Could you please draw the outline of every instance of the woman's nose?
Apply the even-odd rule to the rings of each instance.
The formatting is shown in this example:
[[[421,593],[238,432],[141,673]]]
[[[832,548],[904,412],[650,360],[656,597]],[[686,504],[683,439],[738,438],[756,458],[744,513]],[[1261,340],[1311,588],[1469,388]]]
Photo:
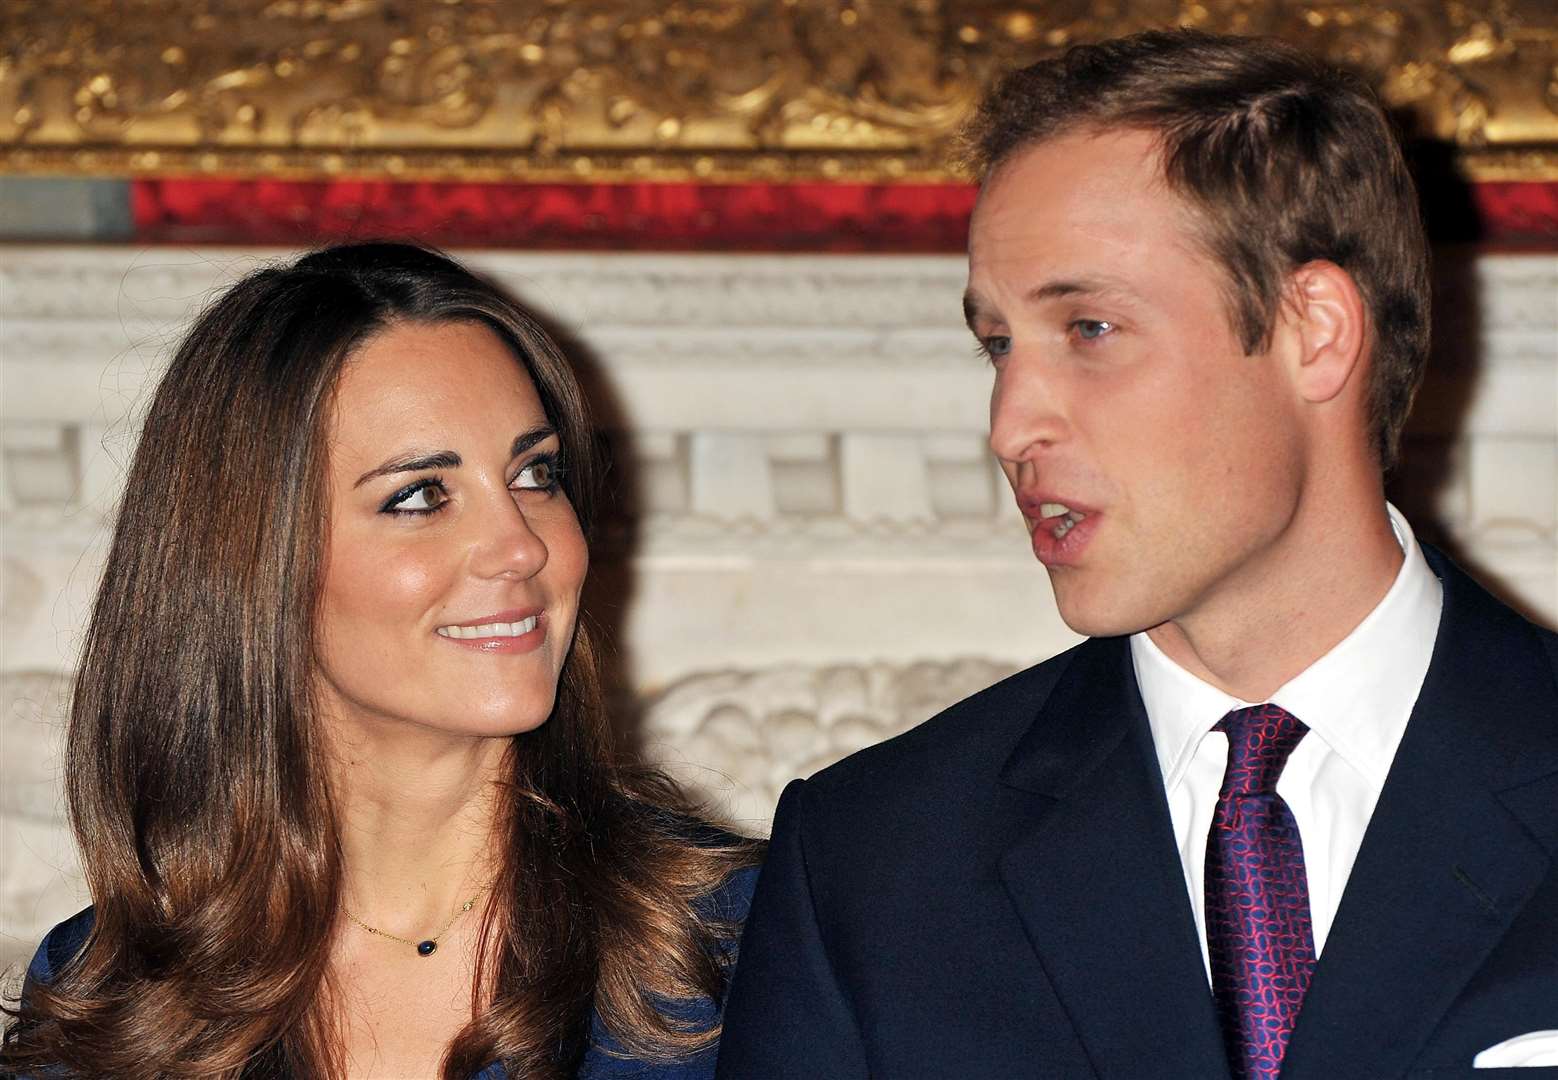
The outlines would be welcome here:
[[[506,575],[526,579],[538,573],[547,563],[549,552],[544,539],[516,502],[514,496],[505,490],[500,497],[491,499],[476,524],[478,531],[473,569],[482,576]]]

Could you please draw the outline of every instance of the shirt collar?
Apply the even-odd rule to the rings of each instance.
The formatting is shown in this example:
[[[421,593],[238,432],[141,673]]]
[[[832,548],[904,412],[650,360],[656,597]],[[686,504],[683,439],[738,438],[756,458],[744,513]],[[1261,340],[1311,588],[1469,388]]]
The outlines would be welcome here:
[[[1393,584],[1383,599],[1342,641],[1272,694],[1269,700],[1297,716],[1316,735],[1370,781],[1381,788],[1428,669],[1437,633],[1443,588],[1426,563],[1409,524],[1395,507],[1386,503],[1391,525],[1405,556]],[[1173,791],[1185,774],[1201,739],[1226,712],[1251,705],[1201,680],[1175,663],[1142,632],[1130,636],[1133,663],[1167,790]]]

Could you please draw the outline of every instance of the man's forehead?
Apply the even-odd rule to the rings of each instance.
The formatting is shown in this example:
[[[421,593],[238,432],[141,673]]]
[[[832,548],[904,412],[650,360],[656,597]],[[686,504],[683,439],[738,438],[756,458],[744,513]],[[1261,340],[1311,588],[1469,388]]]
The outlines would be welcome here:
[[[1131,128],[1076,131],[1017,149],[997,166],[982,183],[973,211],[973,220],[1008,214],[1016,208],[1039,201],[1082,206],[1105,196],[1129,190],[1170,194],[1164,176],[1159,137],[1154,133]]]
[[[1143,169],[1147,174],[1161,176],[1164,162],[1164,146],[1163,133],[1145,126],[1122,125],[1086,125],[1070,126],[1040,138],[1016,145],[992,165],[980,186],[988,187],[1010,174],[1021,170],[1036,158],[1052,155],[1063,162],[1076,162],[1084,158],[1094,159],[1089,165],[1105,160]]]
[[[1129,285],[1134,263],[1170,248],[1200,254],[1203,228],[1197,214],[1163,179],[1156,135],[1133,129],[1100,132],[1080,132],[1023,149],[998,168],[983,186],[971,217],[968,239],[971,287],[979,294],[981,280],[995,273],[1006,279],[1016,267],[1023,278],[1021,291],[1046,288],[1051,293],[1097,291]]]

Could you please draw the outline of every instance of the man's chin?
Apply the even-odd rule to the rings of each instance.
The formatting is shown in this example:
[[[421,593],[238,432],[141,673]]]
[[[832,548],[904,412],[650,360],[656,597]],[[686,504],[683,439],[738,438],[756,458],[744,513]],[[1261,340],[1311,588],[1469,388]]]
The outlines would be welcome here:
[[[1127,636],[1149,628],[1162,620],[1146,612],[1132,609],[1126,605],[1108,602],[1107,598],[1080,596],[1076,590],[1056,581],[1052,573],[1051,581],[1054,588],[1057,608],[1063,622],[1073,631],[1086,637],[1112,637]]]

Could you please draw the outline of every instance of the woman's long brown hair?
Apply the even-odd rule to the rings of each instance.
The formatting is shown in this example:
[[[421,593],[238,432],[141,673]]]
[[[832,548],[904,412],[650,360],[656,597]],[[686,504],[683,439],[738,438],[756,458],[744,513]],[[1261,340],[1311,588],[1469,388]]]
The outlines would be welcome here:
[[[94,1077],[329,1077],[341,1069],[330,1005],[328,960],[341,902],[341,849],[311,687],[316,603],[323,574],[329,413],[342,366],[369,337],[398,321],[485,323],[507,341],[531,377],[564,449],[564,488],[588,531],[598,471],[584,400],[569,364],[543,329],[509,298],[442,255],[405,244],[353,244],[245,277],[205,310],[173,358],[144,422],[81,660],[67,738],[66,796],[96,914],[86,946],[46,984],[28,987],[0,1052],[0,1070]],[[756,861],[757,846],[699,824],[684,795],[664,776],[617,760],[602,699],[596,643],[582,618],[548,723],[513,739],[499,825],[509,833],[478,950],[476,1014],[445,1054],[446,1080],[468,1077],[495,1060],[528,1079],[569,1077],[585,1046],[592,1012],[630,1052],[662,1059],[709,1045],[718,1028],[693,1030],[666,1017],[656,1003],[722,994],[733,930],[702,902],[732,870]]]

